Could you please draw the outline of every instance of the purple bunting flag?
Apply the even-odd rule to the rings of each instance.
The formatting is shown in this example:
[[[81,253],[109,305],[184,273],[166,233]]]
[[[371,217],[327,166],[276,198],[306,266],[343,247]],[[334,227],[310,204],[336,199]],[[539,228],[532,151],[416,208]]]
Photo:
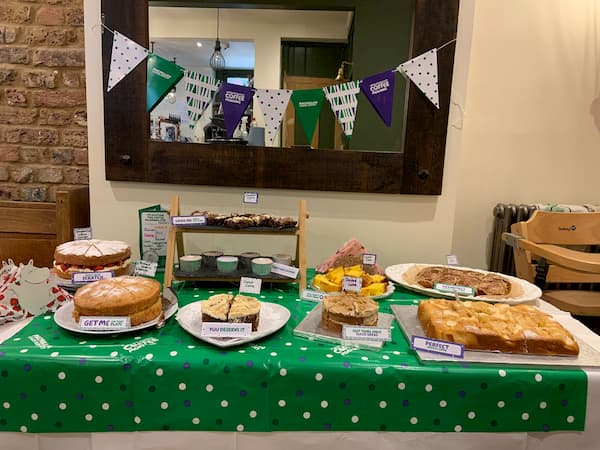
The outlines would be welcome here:
[[[224,82],[221,86],[221,101],[228,138],[232,138],[234,131],[252,98],[254,94],[254,89],[247,87]]]
[[[394,71],[390,70],[385,72],[380,73],[364,78],[361,83],[360,88],[387,127],[391,126],[393,106],[393,101],[395,82],[395,76]]]

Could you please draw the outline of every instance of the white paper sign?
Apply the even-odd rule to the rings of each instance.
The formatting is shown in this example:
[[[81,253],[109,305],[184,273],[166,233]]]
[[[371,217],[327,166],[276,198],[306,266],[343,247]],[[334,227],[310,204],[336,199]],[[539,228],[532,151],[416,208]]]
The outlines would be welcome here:
[[[206,225],[206,216],[202,215],[195,216],[174,216],[171,218],[173,226],[201,226]]]
[[[343,278],[342,289],[344,291],[357,292],[361,292],[360,291],[362,287],[362,278],[344,276]]]
[[[203,322],[202,324],[201,335],[207,337],[228,337],[232,338],[237,337],[246,337],[251,335],[252,331],[252,323],[231,323],[209,322]]]
[[[167,243],[168,239],[169,215],[167,211],[143,211],[140,216],[142,237],[141,244],[141,250],[142,258],[147,261],[154,262],[155,259],[158,263],[158,256],[166,256]]]
[[[362,264],[365,265],[375,265],[376,263],[376,254],[374,254],[364,253],[362,256]]]
[[[73,272],[71,279],[72,283],[77,284],[84,283],[88,283],[105,279],[114,278],[114,271],[99,271],[97,272]]]
[[[282,264],[278,263],[273,263],[271,268],[271,272],[280,275],[294,279],[296,279],[298,275],[299,269],[295,267]]]
[[[141,261],[137,261],[135,265],[134,276],[143,276],[154,277],[156,274],[158,263],[156,262],[151,262],[143,260],[139,260]]]
[[[130,317],[124,316],[125,317],[117,316],[106,317],[98,316],[81,316],[79,320],[79,328],[82,330],[115,330],[130,329]]]
[[[319,292],[307,289],[304,289],[301,294],[301,298],[305,300],[316,302],[319,302],[323,300],[326,295],[326,294]]]
[[[458,294],[468,296],[474,296],[475,291],[472,287],[456,285],[439,283],[435,283],[433,288],[441,292],[457,293]]]
[[[412,349],[447,355],[462,359],[464,356],[464,345],[452,342],[439,340],[418,336],[412,336],[411,341],[411,347]]]
[[[382,328],[363,326],[357,326],[343,325],[342,334],[343,339],[352,340],[382,341],[391,341],[391,330],[388,328]]]
[[[263,280],[255,278],[247,277],[241,277],[240,280],[239,293],[245,293],[260,294],[262,281]]]
[[[74,240],[87,240],[92,239],[92,228],[90,227],[85,227],[81,228],[73,228],[73,232]]]
[[[455,266],[459,265],[458,258],[456,255],[450,254],[446,256],[447,264],[447,265],[451,265]]]
[[[248,203],[257,204],[259,195],[257,192],[244,192],[243,201],[243,203]]]

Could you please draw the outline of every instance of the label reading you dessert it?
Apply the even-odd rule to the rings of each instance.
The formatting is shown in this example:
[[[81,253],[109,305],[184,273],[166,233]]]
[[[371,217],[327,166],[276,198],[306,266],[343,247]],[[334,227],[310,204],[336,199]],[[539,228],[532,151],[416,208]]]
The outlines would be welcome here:
[[[130,318],[126,316],[120,317],[82,316],[79,320],[79,328],[82,330],[92,330],[96,331],[115,330],[130,329]]]
[[[420,336],[412,336],[411,341],[411,349],[446,355],[461,359],[464,358],[464,345],[452,342],[433,339]]]
[[[250,336],[252,332],[252,323],[230,323],[208,322],[203,322],[202,324],[201,335],[205,337],[233,338],[246,337]]]

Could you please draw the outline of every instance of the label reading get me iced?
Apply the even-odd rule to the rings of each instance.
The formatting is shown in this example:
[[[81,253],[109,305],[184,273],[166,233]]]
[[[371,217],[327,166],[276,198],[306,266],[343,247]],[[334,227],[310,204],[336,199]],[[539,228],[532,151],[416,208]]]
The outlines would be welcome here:
[[[105,317],[101,316],[82,316],[79,320],[79,329],[84,330],[104,331],[128,329],[130,328],[130,318],[126,316],[122,317],[118,316]]]

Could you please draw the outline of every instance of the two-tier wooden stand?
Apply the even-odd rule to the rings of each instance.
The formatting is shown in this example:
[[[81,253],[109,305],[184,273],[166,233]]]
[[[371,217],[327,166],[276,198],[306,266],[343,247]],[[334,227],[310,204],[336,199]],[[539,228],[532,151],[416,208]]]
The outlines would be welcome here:
[[[164,287],[170,287],[174,279],[197,281],[213,281],[218,282],[227,281],[234,282],[240,279],[239,275],[231,276],[225,274],[214,276],[195,276],[191,274],[183,276],[174,272],[175,252],[180,256],[185,255],[183,233],[211,233],[256,235],[296,236],[296,248],[295,263],[299,270],[299,292],[306,288],[306,223],[309,216],[306,209],[306,201],[300,199],[297,228],[278,230],[280,229],[257,228],[231,229],[223,227],[207,226],[179,226],[173,225],[172,220],[169,227],[165,268]],[[180,215],[180,209],[179,196],[173,196],[169,213],[171,217]],[[264,282],[280,283],[284,282],[289,283],[291,279],[276,275],[260,277]],[[254,276],[250,274],[246,276]]]

